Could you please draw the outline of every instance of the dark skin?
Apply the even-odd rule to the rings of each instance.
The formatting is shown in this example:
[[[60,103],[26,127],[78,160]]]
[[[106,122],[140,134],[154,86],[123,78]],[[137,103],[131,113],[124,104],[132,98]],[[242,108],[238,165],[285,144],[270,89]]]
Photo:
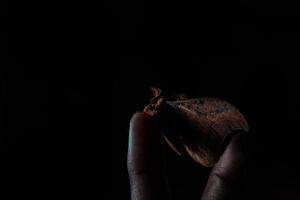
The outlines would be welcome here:
[[[142,112],[134,113],[130,123],[128,155],[127,163],[131,189],[131,200],[171,200],[171,195],[166,174],[165,159],[163,148],[164,143],[160,128],[155,118]],[[244,148],[245,134],[241,133],[237,133],[229,142],[219,160],[212,169],[205,189],[202,195],[202,200],[229,200],[242,199],[241,194],[242,187],[244,180],[244,173],[245,163],[244,159],[245,155]]]

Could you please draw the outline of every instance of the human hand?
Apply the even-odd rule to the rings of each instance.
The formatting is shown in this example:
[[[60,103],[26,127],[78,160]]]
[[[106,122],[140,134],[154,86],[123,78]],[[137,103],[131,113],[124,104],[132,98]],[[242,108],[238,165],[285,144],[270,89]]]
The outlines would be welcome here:
[[[160,128],[159,127],[155,117],[150,116],[142,112],[133,115],[130,124],[129,137],[128,156],[127,163],[131,189],[131,200],[170,200],[171,196],[168,182],[166,174],[165,160],[163,148],[164,143]],[[242,184],[244,180],[244,170],[245,166],[244,157],[244,151],[243,146],[245,137],[243,133],[236,133],[229,142],[219,160],[212,169],[205,189],[202,195],[202,200],[229,200],[240,199]]]

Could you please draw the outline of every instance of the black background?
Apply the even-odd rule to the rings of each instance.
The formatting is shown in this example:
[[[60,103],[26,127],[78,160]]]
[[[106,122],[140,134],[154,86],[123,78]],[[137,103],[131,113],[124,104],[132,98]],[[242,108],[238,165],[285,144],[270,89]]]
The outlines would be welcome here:
[[[95,129],[96,119],[94,99],[97,86],[96,72],[99,64],[95,58],[96,51],[92,48],[99,45],[94,37],[95,27],[91,19],[96,18],[88,10],[88,5],[83,5],[78,2],[45,2],[1,1],[1,64],[0,68],[1,102],[0,142],[1,172],[1,199],[92,199],[102,197],[98,192],[99,184],[96,165],[99,154],[96,150],[96,138],[100,131]]]
[[[248,199],[299,199],[298,115],[299,110],[298,83],[299,16],[296,5],[288,1],[279,3],[272,1],[215,1],[194,3],[167,1],[126,1],[118,3],[113,0],[101,6],[80,2],[31,2],[1,1],[1,64],[0,68],[1,94],[1,129],[0,138],[2,179],[4,200],[28,197],[33,199],[60,198],[91,199],[129,199],[129,183],[126,168],[128,125],[131,115],[137,110],[141,110],[148,102],[151,96],[149,86],[157,86],[167,93],[184,92],[191,97],[212,96],[227,100],[237,106],[248,119],[251,130],[247,188],[245,192]],[[185,157],[180,158],[168,149],[168,174],[176,199],[199,199],[209,171]],[[101,167],[108,165],[104,157],[107,153],[111,160],[111,195],[107,197],[100,191],[107,183],[104,179],[107,174]],[[100,120],[104,107],[110,109],[111,123],[106,132],[107,124]],[[97,99],[107,99],[107,95],[99,86],[109,88],[109,104],[98,104]],[[105,135],[112,136],[112,143],[108,145]],[[105,147],[105,151],[98,150],[99,146]],[[107,70],[111,76],[103,76]]]
[[[166,93],[184,92],[191,97],[213,96],[227,100],[237,106],[246,117],[250,125],[251,133],[249,148],[248,179],[245,194],[245,199],[299,199],[299,192],[298,119],[299,106],[298,87],[299,80],[297,70],[299,64],[298,60],[299,48],[299,14],[295,8],[295,4],[286,1],[280,3],[272,1],[205,1],[194,3],[169,1],[165,2],[157,1],[132,1],[112,6],[112,15],[118,20],[119,30],[119,46],[120,61],[114,74],[114,87],[112,91],[113,123],[112,129],[114,138],[113,167],[113,189],[118,191],[117,195],[123,199],[129,199],[129,186],[126,168],[126,160],[128,132],[128,124],[131,116],[135,111],[140,110],[146,105],[151,97],[149,86],[158,86]],[[180,158],[168,149],[168,167],[171,186],[175,199],[199,199],[209,171],[196,164],[186,157]]]

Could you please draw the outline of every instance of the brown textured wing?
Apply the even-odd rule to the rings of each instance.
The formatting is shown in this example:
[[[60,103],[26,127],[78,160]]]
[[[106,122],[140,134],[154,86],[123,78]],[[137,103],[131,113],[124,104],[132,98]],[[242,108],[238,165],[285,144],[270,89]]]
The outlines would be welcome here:
[[[236,130],[248,131],[249,127],[243,115],[239,111],[239,110],[226,101],[214,98],[199,98],[195,99],[178,101],[166,101],[159,114],[160,121],[164,135],[171,147],[177,152],[182,153],[183,147],[194,160],[207,167],[212,166],[216,163],[220,155],[222,148],[222,144],[227,135]]]

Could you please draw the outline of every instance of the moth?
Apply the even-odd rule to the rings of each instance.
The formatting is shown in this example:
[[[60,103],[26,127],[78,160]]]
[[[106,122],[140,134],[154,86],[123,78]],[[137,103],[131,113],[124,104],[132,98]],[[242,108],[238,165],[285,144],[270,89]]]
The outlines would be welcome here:
[[[212,167],[218,160],[228,142],[237,132],[249,132],[249,127],[245,118],[238,109],[226,101],[220,99],[208,97],[189,99],[186,95],[182,94],[176,95],[172,97],[164,97],[160,89],[152,87],[153,97],[148,105],[144,108],[144,112],[157,118],[164,138],[168,144],[174,151],[180,155],[186,153],[195,161],[206,167]]]

